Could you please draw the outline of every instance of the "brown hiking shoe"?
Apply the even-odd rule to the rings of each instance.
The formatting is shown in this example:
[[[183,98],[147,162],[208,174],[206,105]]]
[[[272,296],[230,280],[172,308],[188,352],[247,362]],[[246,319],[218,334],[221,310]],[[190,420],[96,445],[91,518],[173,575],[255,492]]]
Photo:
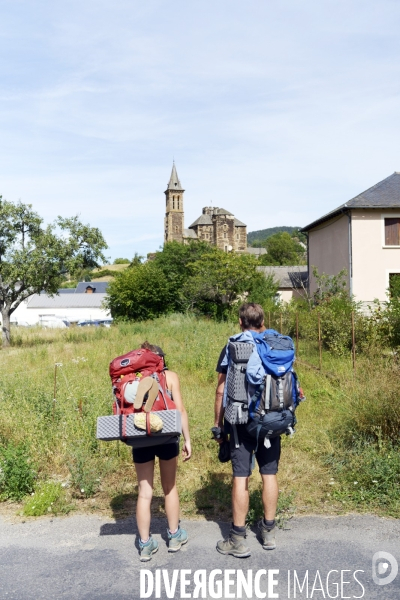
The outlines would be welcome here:
[[[268,529],[264,524],[262,519],[258,524],[258,532],[260,539],[261,537],[262,545],[263,549],[272,550],[276,548],[275,533],[275,525],[272,529]]]
[[[240,558],[250,557],[251,553],[249,547],[245,545],[245,536],[236,534],[232,529],[229,535],[226,539],[218,541],[216,547],[218,551],[222,554],[227,555],[231,555]]]

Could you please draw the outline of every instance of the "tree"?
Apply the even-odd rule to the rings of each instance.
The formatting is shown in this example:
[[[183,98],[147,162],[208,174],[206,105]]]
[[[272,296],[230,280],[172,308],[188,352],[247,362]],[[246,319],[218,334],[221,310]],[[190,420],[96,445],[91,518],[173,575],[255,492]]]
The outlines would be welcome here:
[[[117,275],[107,288],[107,298],[105,303],[114,318],[138,320],[151,319],[171,311],[173,307],[174,294],[169,282],[162,270],[153,260],[148,262],[129,267]]]
[[[129,259],[125,258],[116,258],[113,263],[114,265],[123,264],[130,264],[131,261]]]
[[[186,245],[175,242],[168,242],[162,251],[155,254],[154,258],[143,264],[139,263],[118,274],[107,290],[107,305],[115,318],[123,318],[139,320],[152,318],[173,311],[180,312],[192,310],[198,313],[211,315],[217,318],[227,318],[235,304],[245,300],[262,303],[275,295],[277,288],[271,277],[267,278],[257,271],[258,262],[254,257],[246,254],[227,253],[211,246],[206,242],[194,242]]]
[[[59,216],[53,224],[44,226],[42,218],[32,210],[32,205],[20,203],[15,204],[4,200],[0,197],[0,309],[2,317],[2,336],[3,346],[10,346],[10,317],[21,302],[36,293],[45,292],[51,295],[55,294],[68,273],[73,276],[81,270],[97,267],[99,260],[105,261],[102,251],[108,247],[99,229],[82,224],[77,217],[65,218]]]
[[[303,246],[286,232],[282,232],[268,237],[262,244],[267,250],[267,254],[262,255],[259,260],[259,264],[268,265],[298,265],[305,264],[305,250]]]
[[[232,309],[243,301],[263,303],[276,295],[277,287],[272,276],[267,277],[262,273],[257,271],[258,262],[254,257],[248,254],[227,253],[215,248],[209,248],[208,254],[204,255],[196,261],[188,265],[189,276],[182,288],[182,301],[186,303],[187,307],[204,314],[210,314],[218,318],[226,318],[232,313]]]

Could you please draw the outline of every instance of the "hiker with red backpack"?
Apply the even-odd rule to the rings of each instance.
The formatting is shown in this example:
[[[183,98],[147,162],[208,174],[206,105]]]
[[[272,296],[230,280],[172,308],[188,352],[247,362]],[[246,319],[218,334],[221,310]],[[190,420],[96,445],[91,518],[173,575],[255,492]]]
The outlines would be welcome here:
[[[293,434],[295,421],[294,412],[298,404],[304,397],[292,367],[295,358],[293,340],[273,330],[266,330],[264,323],[264,313],[260,304],[246,303],[239,308],[239,323],[242,333],[232,336],[221,352],[216,369],[218,376],[215,404],[215,421],[212,430],[215,439],[219,444],[226,443],[226,437],[229,433],[229,446],[233,473],[232,506],[233,519],[229,536],[217,543],[217,550],[223,554],[243,558],[251,556],[250,549],[246,544],[246,519],[249,507],[249,496],[248,481],[256,459],[262,479],[262,500],[264,515],[258,525],[258,536],[265,550],[276,549],[275,532],[275,520],[278,497],[277,474],[281,451],[281,434]]]
[[[176,485],[177,462],[179,454],[179,435],[181,429],[184,439],[182,454],[183,460],[188,461],[192,455],[187,412],[183,404],[178,374],[168,370],[165,364],[165,355],[160,347],[144,342],[139,349],[117,358],[110,363],[110,371],[115,399],[114,406],[114,415],[110,417],[98,417],[98,439],[120,439],[132,447],[133,459],[137,476],[139,490],[136,511],[136,517],[139,534],[139,548],[141,562],[149,561],[158,549],[158,541],[150,534],[151,512],[151,505],[153,489],[155,458],[159,459],[161,482],[165,499],[165,508],[168,524],[168,552],[177,552],[188,540],[187,532],[179,525],[179,498]],[[171,428],[173,433],[169,435]]]

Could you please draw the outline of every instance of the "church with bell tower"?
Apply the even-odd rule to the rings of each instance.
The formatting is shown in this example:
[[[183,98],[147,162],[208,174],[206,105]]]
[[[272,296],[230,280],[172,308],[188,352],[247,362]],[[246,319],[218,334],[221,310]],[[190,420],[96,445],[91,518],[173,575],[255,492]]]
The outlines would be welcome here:
[[[166,198],[166,210],[164,222],[164,243],[175,241],[187,244],[190,240],[200,240],[205,241],[225,251],[245,252],[247,247],[247,226],[226,209],[211,206],[203,208],[202,213],[186,230],[184,226],[184,212],[183,199],[184,191],[178,176],[175,163],[173,163],[171,175],[165,194]]]

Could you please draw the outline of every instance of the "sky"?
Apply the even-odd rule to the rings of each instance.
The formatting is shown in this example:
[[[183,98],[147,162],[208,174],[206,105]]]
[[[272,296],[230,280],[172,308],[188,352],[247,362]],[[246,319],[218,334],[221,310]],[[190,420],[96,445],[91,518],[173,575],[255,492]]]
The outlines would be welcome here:
[[[400,169],[400,2],[396,0],[211,0],[62,0],[3,0],[0,9],[0,192],[8,201],[29,203],[49,223],[59,216],[80,215],[81,221],[100,228],[110,248],[105,252],[111,260],[156,251],[162,244],[166,189],[174,159],[185,194],[185,228],[210,204],[228,209],[252,231],[280,225],[304,226]]]

